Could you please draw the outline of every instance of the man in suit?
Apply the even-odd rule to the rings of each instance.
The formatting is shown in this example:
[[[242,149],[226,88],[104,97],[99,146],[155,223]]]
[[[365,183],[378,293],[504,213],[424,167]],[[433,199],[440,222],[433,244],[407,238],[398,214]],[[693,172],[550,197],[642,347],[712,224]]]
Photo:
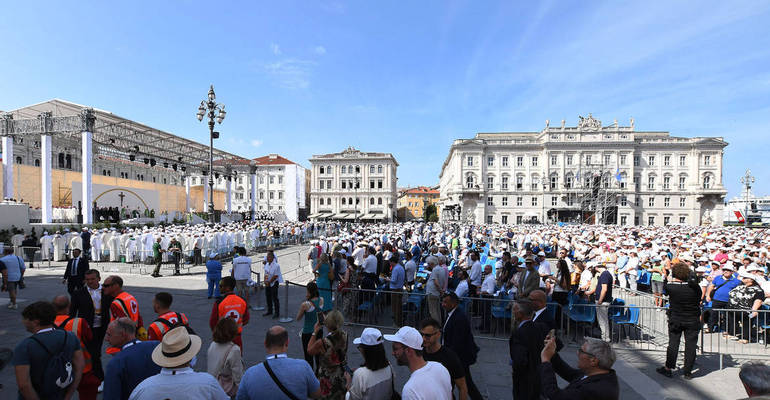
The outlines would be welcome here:
[[[552,315],[547,310],[547,297],[545,293],[542,289],[538,288],[530,292],[527,297],[534,307],[534,312],[533,321],[542,323],[548,327],[548,329],[556,329],[556,323]]]
[[[83,244],[83,249],[84,257],[82,258],[89,259],[91,252],[91,233],[89,232],[87,227],[83,227],[80,236],[82,240]]]
[[[522,298],[528,296],[530,292],[540,287],[540,276],[536,268],[536,263],[534,258],[530,256],[526,258],[525,263],[526,269],[520,273],[519,288],[518,292]]]
[[[81,249],[76,248],[72,250],[73,258],[68,261],[63,277],[62,283],[67,283],[67,292],[71,295],[76,291],[81,289],[84,283],[85,274],[89,269],[89,265],[88,260],[81,256]]]
[[[83,318],[88,324],[92,331],[93,337],[88,350],[92,357],[94,373],[100,380],[104,380],[104,373],[101,360],[102,346],[107,326],[110,321],[110,306],[114,298],[105,294],[100,283],[100,275],[98,270],[91,269],[85,272],[85,287],[81,290],[75,291],[72,295],[70,311],[70,316]]]
[[[513,312],[517,325],[509,340],[509,348],[512,365],[513,399],[518,400],[540,399],[540,376],[538,370],[540,363],[540,354],[544,345],[544,340],[548,333],[548,328],[542,323],[533,321],[534,307],[528,299],[515,301]]]
[[[469,397],[474,400],[483,398],[475,384],[470,373],[469,367],[476,362],[477,355],[479,348],[475,343],[471,329],[470,321],[462,308],[458,307],[459,299],[455,293],[450,291],[449,293],[445,294],[442,300],[442,306],[448,314],[443,329],[442,340],[443,338],[443,345],[456,353],[463,365],[465,372],[465,378]]]

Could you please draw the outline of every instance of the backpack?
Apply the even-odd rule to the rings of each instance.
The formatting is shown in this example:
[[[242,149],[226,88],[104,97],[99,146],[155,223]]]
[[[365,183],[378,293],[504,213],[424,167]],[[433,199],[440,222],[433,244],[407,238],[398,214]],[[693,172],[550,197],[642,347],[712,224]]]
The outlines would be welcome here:
[[[177,312],[175,312],[178,322],[172,324],[169,320],[162,318],[158,318],[153,322],[160,322],[167,326],[168,330],[166,332],[170,331],[170,330],[180,326],[184,326],[190,335],[196,335],[195,331],[188,325],[183,323],[181,315]]]
[[[43,376],[43,380],[38,388],[41,398],[54,398],[61,394],[63,390],[69,386],[74,380],[72,360],[74,351],[67,347],[68,336],[67,332],[64,332],[64,341],[59,352],[55,353],[51,352],[42,342],[34,336],[30,338],[38,343],[49,355],[49,359],[45,367]]]

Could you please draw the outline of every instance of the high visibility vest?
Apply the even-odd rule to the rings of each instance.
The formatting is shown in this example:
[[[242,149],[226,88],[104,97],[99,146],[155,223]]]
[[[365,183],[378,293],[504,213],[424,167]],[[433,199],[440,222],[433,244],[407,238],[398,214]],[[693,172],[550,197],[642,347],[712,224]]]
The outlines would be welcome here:
[[[148,328],[149,340],[156,340],[160,341],[167,331],[170,330],[170,327],[178,323],[185,325],[189,325],[189,321],[185,314],[171,311],[160,315],[158,317]]]
[[[246,302],[240,297],[234,294],[228,294],[219,304],[218,309],[219,319],[227,317],[234,319],[238,327],[238,333],[242,333],[242,324],[243,316],[247,310]]]
[[[70,317],[67,315],[57,315],[54,322],[56,327],[73,333],[73,334],[79,338],[85,362],[83,374],[90,372],[92,369],[92,358],[89,352],[87,351],[85,343],[83,339],[84,334],[83,331],[83,327],[86,323],[84,319],[76,317]]]
[[[125,315],[138,324],[139,318],[140,316],[138,307],[138,303],[134,297],[126,292],[122,292],[114,299],[112,304],[115,304],[122,310]],[[111,321],[117,319],[115,315],[111,315]]]

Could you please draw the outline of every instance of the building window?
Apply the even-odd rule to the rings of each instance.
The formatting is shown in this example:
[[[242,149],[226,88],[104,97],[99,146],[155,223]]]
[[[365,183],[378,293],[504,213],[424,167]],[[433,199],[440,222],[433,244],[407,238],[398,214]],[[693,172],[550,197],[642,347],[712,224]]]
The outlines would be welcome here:
[[[494,205],[493,200],[493,196],[488,196],[487,199],[487,206],[492,206]]]
[[[664,226],[665,226],[669,225],[670,221],[670,216],[664,216]]]
[[[259,176],[259,184],[263,184],[264,182],[264,178],[263,176]]]
[[[655,166],[655,156],[651,155],[649,156],[648,157],[648,165],[651,166]]]
[[[493,156],[489,156],[487,159],[487,166],[492,167],[490,166],[494,166],[494,158]]]
[[[487,188],[488,190],[492,190],[494,186],[494,177],[490,176],[488,176],[487,181]]]
[[[553,206],[557,206],[558,202],[558,197],[556,196],[552,196],[551,199],[551,205]]]
[[[520,196],[516,198],[516,206],[521,207],[523,203],[523,197]]]
[[[711,156],[709,155],[705,155],[704,158],[704,165],[707,166],[711,165]]]
[[[383,200],[380,196],[380,198],[378,198],[378,205],[382,205],[383,204]]]
[[[377,187],[378,189],[382,189],[383,187],[383,182],[380,178],[377,183]]]
[[[468,175],[466,178],[466,188],[471,189],[474,187],[474,182],[473,177],[472,175]]]
[[[282,191],[278,191],[278,198],[279,200],[283,199],[283,193]]]
[[[278,184],[282,184],[283,182],[283,176],[278,176]]]
[[[327,205],[332,205],[332,203],[331,198],[327,198]]]
[[[712,182],[711,181],[711,176],[709,175],[705,175],[703,179],[703,188],[706,189],[710,189],[711,187]]]
[[[332,174],[333,172],[333,167],[331,166],[327,166],[327,174]]]
[[[679,206],[682,208],[686,207],[686,198],[684,197],[680,197],[679,202]]]
[[[620,218],[620,224],[623,225],[627,225],[627,217],[626,215],[622,215]]]
[[[325,181],[324,180],[320,180],[319,183],[319,189],[323,190],[325,185]]]
[[[664,155],[664,166],[670,166],[670,156],[666,155],[665,157]]]
[[[627,196],[623,195],[625,196],[621,196],[620,205],[623,206],[627,206],[628,204],[627,200]]]
[[[269,184],[273,184],[274,182],[274,176],[269,176]],[[329,188],[331,188],[331,185],[328,185]]]
[[[372,174],[375,172],[375,167],[374,165],[370,165],[369,169],[369,173]]]
[[[650,196],[648,200],[648,206],[650,207],[654,207],[655,205],[655,198],[654,196]]]
[[[538,198],[534,196],[531,199],[531,205],[533,206],[537,206],[538,204],[537,200]]]
[[[566,165],[571,166],[573,163],[573,156],[571,155],[567,155],[566,158]]]
[[[516,179],[516,189],[519,190],[523,189],[523,177],[519,176],[517,176]]]
[[[70,154],[66,154],[65,157],[65,168],[68,169],[72,169],[72,158]]]
[[[375,200],[374,200],[373,196],[371,199],[370,197],[370,205],[374,205]]]
[[[649,216],[648,219],[648,225],[652,226],[653,225],[655,224],[655,217],[653,216]]]
[[[375,187],[375,182],[372,178],[370,181],[370,189],[374,189]]]
[[[503,167],[507,167],[508,165],[508,158],[507,156],[503,156],[501,160],[501,163]]]
[[[569,206],[573,206],[574,204],[574,200],[573,196],[569,195],[567,197],[567,205]]]
[[[663,189],[666,190],[670,189],[670,177],[668,176],[664,176],[663,181]]]
[[[522,156],[518,156],[517,158],[517,162],[516,163],[517,167],[522,167],[523,165],[523,158]]]
[[[627,156],[625,155],[620,155],[620,165],[621,165],[625,166],[627,162]]]
[[[507,190],[508,188],[508,177],[504,176],[502,178],[501,189],[503,190]]]
[[[585,158],[585,162],[586,166],[588,166],[590,165],[592,160],[592,156],[590,155],[586,155]]]
[[[635,196],[635,205],[636,207],[640,207],[641,201],[641,196]]]
[[[502,217],[501,215],[501,221],[503,225],[508,224],[508,217],[507,215],[503,215]]]
[[[488,224],[492,224],[493,222],[493,216],[489,215],[486,217],[487,223]]]
[[[274,193],[275,192],[271,191],[269,193],[269,198],[270,200],[274,199]]]
[[[347,181],[343,180],[341,182],[341,189],[346,189],[346,182]]]
[[[655,177],[654,175],[650,175],[649,177],[648,175],[648,190],[654,190],[655,182]]]
[[[355,173],[358,174],[360,173],[360,166],[356,165],[358,166],[355,166]]]
[[[324,174],[325,169],[324,168],[322,165],[320,168],[319,166],[319,174]]]
[[[324,200],[325,199],[321,198],[319,200],[319,205],[324,205]],[[342,203],[344,206],[345,202],[344,199],[343,199]],[[261,193],[259,194],[261,195]],[[259,197],[261,198],[261,196]]]
[[[640,166],[640,157],[636,155],[635,155],[633,159],[633,165],[636,166]]]
[[[531,164],[533,167],[537,167],[538,165],[538,158],[537,156],[533,156],[531,160],[532,162]]]
[[[680,216],[679,219],[679,223],[681,224],[685,224],[686,222],[686,216]]]
[[[467,165],[468,167],[472,167],[473,165],[473,158],[472,156],[468,156],[467,159]]]
[[[59,153],[58,156],[58,168],[63,169],[65,166],[65,160],[64,153]]]
[[[683,155],[679,157],[679,166],[682,167],[686,166],[686,156]]]
[[[501,202],[502,206],[508,206],[508,198],[507,196],[503,196]]]
[[[604,155],[604,166],[609,166],[610,164],[611,156],[609,155]]]
[[[523,216],[519,215],[517,215],[516,218],[516,223],[517,225],[521,225],[523,221]]]
[[[557,157],[556,155],[552,155],[550,158],[551,162],[551,166],[556,166],[557,164]]]
[[[552,190],[556,190],[558,185],[558,176],[556,175],[552,175],[550,178],[550,189]]]
[[[685,190],[686,180],[686,176],[680,176],[679,179],[679,190]]]
[[[670,198],[668,197],[664,197],[664,207],[668,208],[669,206],[670,208]]]
[[[327,180],[326,186],[327,184],[327,189],[332,189],[332,180]]]
[[[342,165],[344,166],[341,166],[341,174],[345,174],[346,172],[346,166]]]
[[[22,164],[23,160],[22,157],[18,156],[16,157],[15,158],[15,163],[18,164]]]
[[[382,165],[378,165],[377,172],[381,174],[383,171],[383,167]]]

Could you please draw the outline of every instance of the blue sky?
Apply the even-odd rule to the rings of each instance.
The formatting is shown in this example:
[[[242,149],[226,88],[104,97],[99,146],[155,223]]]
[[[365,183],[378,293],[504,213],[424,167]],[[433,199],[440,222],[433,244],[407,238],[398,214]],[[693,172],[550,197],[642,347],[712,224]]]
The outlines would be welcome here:
[[[435,184],[452,139],[472,137],[478,131],[533,131],[543,129],[545,119],[576,125],[578,115],[592,114],[607,124],[616,119],[625,124],[632,116],[639,130],[667,130],[678,136],[723,136],[730,144],[726,150],[724,178],[731,197],[740,190],[739,177],[750,167],[757,178],[755,189],[760,194],[770,194],[770,179],[766,159],[770,146],[770,1],[631,2],[613,1],[421,1],[417,2],[331,1],[229,2],[164,1],[146,2],[13,2],[3,4],[0,21],[3,55],[0,64],[0,109],[9,110],[56,97],[103,109],[194,140],[207,142],[207,127],[195,119],[196,108],[212,82],[228,111],[217,146],[248,158],[276,152],[307,166],[310,155],[339,151],[350,145],[366,151],[392,152],[399,162],[399,186]]]

